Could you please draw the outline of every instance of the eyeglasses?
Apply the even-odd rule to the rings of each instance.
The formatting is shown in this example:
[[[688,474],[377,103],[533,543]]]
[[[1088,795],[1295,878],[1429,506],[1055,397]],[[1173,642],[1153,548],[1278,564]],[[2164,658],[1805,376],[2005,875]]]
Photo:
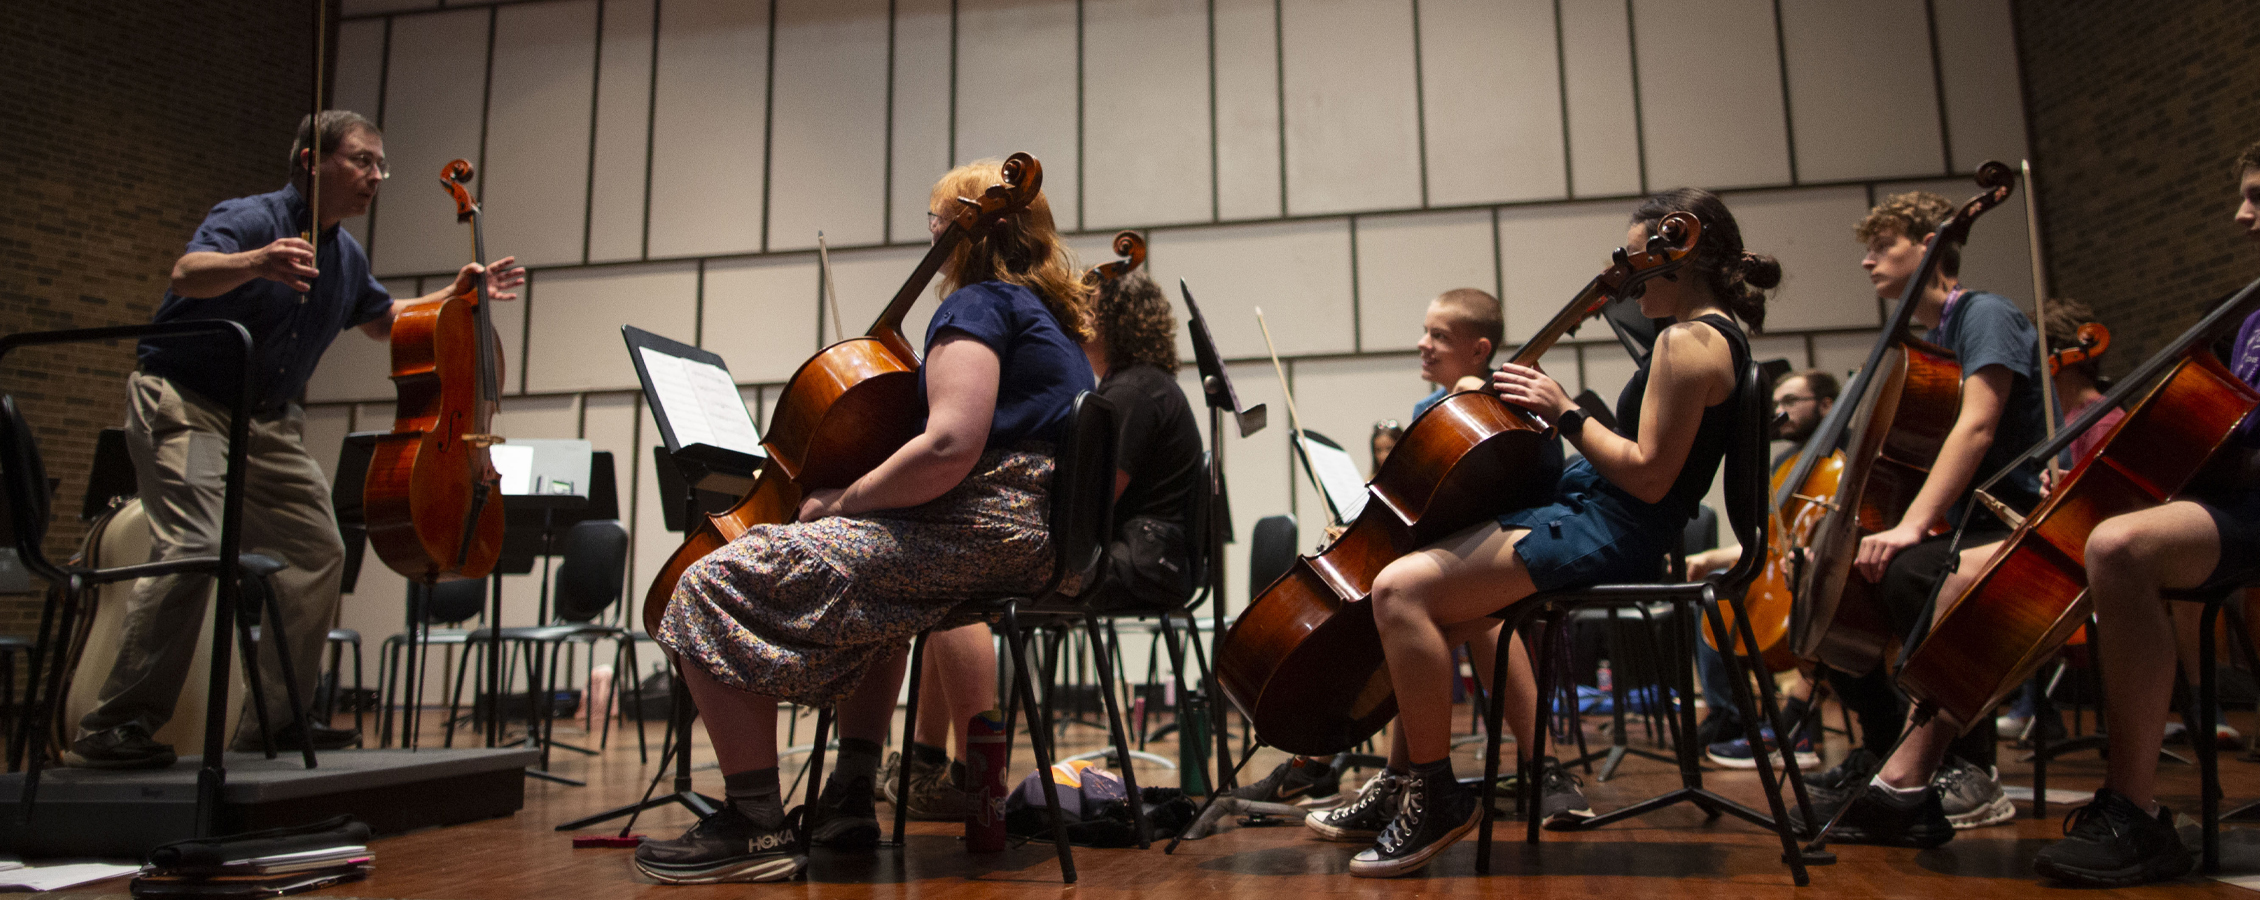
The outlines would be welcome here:
[[[1785,408],[1808,402],[1812,402],[1818,399],[1816,395],[1791,395],[1775,399],[1773,404],[1776,409]]]
[[[368,153],[361,153],[350,157],[341,157],[342,161],[361,172],[374,172],[380,180],[390,179],[391,175],[388,161],[384,158]]]
[[[939,214],[929,211],[926,215],[929,228],[932,229],[940,226],[945,221]]]
[[[1377,437],[1386,434],[1391,434],[1401,436],[1403,430],[1400,424],[1394,419],[1383,419],[1377,421],[1373,427],[1373,436]]]

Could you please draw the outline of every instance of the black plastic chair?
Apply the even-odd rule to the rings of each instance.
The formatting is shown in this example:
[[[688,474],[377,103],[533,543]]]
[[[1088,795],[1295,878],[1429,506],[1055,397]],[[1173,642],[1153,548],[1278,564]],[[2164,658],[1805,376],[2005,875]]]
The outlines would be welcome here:
[[[633,642],[624,628],[597,622],[622,596],[628,550],[628,533],[617,519],[579,521],[566,532],[561,545],[562,560],[557,569],[553,589],[555,620],[545,625],[473,630],[465,636],[472,647],[486,653],[497,632],[501,641],[512,646],[509,653],[522,653],[532,701],[529,722],[543,749],[542,765],[545,769],[553,722],[549,706],[555,692],[559,655],[572,642],[593,645],[600,640],[615,640],[615,672],[624,654],[630,673],[636,668]],[[471,654],[466,652],[459,662],[454,693],[460,695]],[[504,691],[489,685],[490,702],[497,702]]]
[[[1053,573],[1041,588],[1028,594],[975,598],[960,605],[946,625],[961,623],[969,616],[999,616],[1012,665],[1012,686],[1005,703],[1007,741],[1004,751],[1008,760],[1019,709],[1028,708],[1031,719],[1029,730],[1051,819],[1053,836],[1064,883],[1078,880],[1050,766],[1055,762],[1048,709],[1037,701],[1027,652],[1025,627],[1040,623],[1081,623],[1096,655],[1112,738],[1121,760],[1131,759],[1129,742],[1112,685],[1112,666],[1096,615],[1081,604],[1077,596],[1098,586],[1111,533],[1117,430],[1114,409],[1103,397],[1087,392],[1075,398],[1068,441],[1059,448],[1050,493],[1049,527],[1053,552]],[[921,633],[912,646],[906,729],[916,723],[920,693],[920,672],[928,634]],[[1129,792],[1140,848],[1149,845],[1150,835],[1132,765],[1125,763],[1120,773]],[[900,846],[906,828],[907,805],[896,804],[894,842]],[[821,754],[829,725],[830,709],[820,714],[815,744]],[[909,765],[898,772],[898,797],[909,797]],[[808,803],[813,806],[819,794],[814,778],[808,786]],[[813,763],[810,771],[821,771],[820,758]]]
[[[419,743],[417,710],[422,706],[424,677],[429,672],[428,651],[433,646],[460,647],[468,643],[468,629],[438,626],[459,624],[478,617],[486,610],[488,579],[461,579],[427,586],[412,582],[406,587],[409,630],[389,636],[381,645],[378,680],[382,694],[379,722],[379,747],[392,746],[395,706],[403,705],[400,746],[413,747]],[[443,680],[443,694],[449,690]]]
[[[2197,688],[2197,729],[2189,736],[2198,758],[2201,778],[2200,818],[2202,838],[2201,871],[2207,875],[2220,871],[2220,824],[2224,819],[2237,820],[2260,809],[2260,803],[2248,803],[2224,814],[2221,809],[2222,793],[2218,768],[2219,749],[2215,737],[2219,699],[2216,650],[2218,624],[2227,602],[2243,593],[2244,588],[2260,584],[2260,570],[2254,570],[2232,585],[2207,589],[2167,589],[2160,594],[2171,601],[2202,603],[2199,648],[2199,684]]]
[[[217,554],[97,569],[50,561],[41,549],[51,515],[52,490],[35,436],[11,396],[0,395],[0,495],[5,497],[9,535],[24,566],[51,584],[32,652],[25,694],[32,699],[11,743],[11,760],[25,770],[18,818],[29,824],[45,753],[45,726],[57,708],[65,653],[51,652],[74,629],[82,592],[103,584],[146,577],[200,572],[217,577],[219,600],[214,609],[211,695],[198,794],[197,834],[207,835],[216,827],[221,788],[224,784],[225,717],[231,629],[245,653],[246,668],[268,753],[273,754],[271,722],[266,722],[251,627],[263,612],[269,622],[281,622],[279,606],[265,579],[284,565],[269,557],[241,552],[242,492],[248,436],[248,387],[229,402],[231,422],[223,487],[222,525]],[[13,334],[0,338],[0,358],[21,346],[133,339],[156,335],[206,334],[229,337],[247,386],[253,341],[241,324],[218,320],[193,320],[173,323]],[[278,627],[275,635],[289,703],[303,735],[307,710]],[[310,744],[301,751],[308,769],[317,764]],[[42,664],[51,667],[42,690]]]
[[[1754,361],[1745,365],[1732,398],[1740,417],[1723,462],[1728,520],[1741,546],[1750,548],[1732,570],[1696,582],[1608,585],[1533,595],[1495,614],[1508,621],[1503,634],[1538,616],[1546,621],[1544,646],[1535,657],[1539,697],[1531,757],[1522,767],[1520,785],[1529,843],[1539,842],[1537,794],[1551,708],[1556,654],[1563,619],[1572,611],[1588,607],[1636,607],[1657,603],[1671,603],[1679,635],[1673,643],[1684,650],[1693,648],[1697,616],[1707,616],[1715,633],[1730,633],[1721,619],[1718,604],[1731,603],[1739,652],[1724,654],[1750,745],[1763,749],[1760,723],[1773,723],[1776,734],[1786,735],[1770,679],[1761,678],[1755,699],[1750,687],[1757,645],[1739,601],[1765,561],[1769,524],[1768,463],[1770,412],[1766,383]],[[1580,828],[1597,827],[1682,802],[1692,802],[1713,817],[1727,812],[1777,832],[1795,884],[1804,885],[1810,881],[1781,792],[1784,782],[1794,787],[1805,822],[1813,819],[1792,754],[1779,754],[1785,770],[1777,779],[1771,753],[1756,753],[1757,769],[1772,812],[1766,816],[1704,788],[1696,734],[1691,663],[1685,660],[1671,666],[1677,678],[1680,723],[1677,755],[1683,786],[1656,797],[1615,810],[1583,823]],[[1492,692],[1476,869],[1489,872],[1494,795],[1499,771],[1503,692]],[[1504,681],[1507,653],[1498,653],[1493,684]]]

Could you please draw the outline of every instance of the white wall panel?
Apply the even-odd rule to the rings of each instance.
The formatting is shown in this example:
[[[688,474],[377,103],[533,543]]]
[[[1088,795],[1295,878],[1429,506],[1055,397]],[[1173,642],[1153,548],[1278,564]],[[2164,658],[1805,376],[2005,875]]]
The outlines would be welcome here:
[[[1568,367],[1571,352],[1566,347],[1550,352],[1546,358],[1556,361],[1548,370],[1574,395],[1588,389],[1595,393],[1614,411],[1623,389],[1639,368],[1620,343],[1606,331],[1606,323],[1594,322],[1588,336],[1611,339],[1581,344],[1576,349],[1579,368],[1573,383]]]
[[[1773,330],[1874,326],[1877,322],[1872,288],[1859,264],[1864,249],[1852,236],[1853,227],[1868,209],[1863,189],[1855,187],[1738,193],[1723,198],[1739,223],[1748,251],[1775,255],[1784,270],[1782,285],[1769,301],[1766,326]]]
[[[1419,4],[1429,203],[1449,205],[1563,197],[1566,193],[1560,78],[1552,0],[1423,0]]]
[[[2013,164],[2027,155],[2024,109],[2010,0],[1960,0],[1952,3],[1934,3],[1948,132],[1955,172],[1972,172],[1986,159],[1997,159]]]
[[[1351,351],[1353,338],[1348,220],[1328,220],[1162,231],[1156,233],[1149,261],[1158,284],[1170,286],[1173,306],[1181,322],[1186,314],[1175,286],[1180,277],[1188,282],[1202,308],[1220,352],[1226,358],[1262,357],[1267,350],[1252,309],[1262,306],[1279,353],[1286,355]],[[1189,337],[1181,343],[1181,357],[1191,359]]]
[[[1085,228],[1094,229],[1208,221],[1212,215],[1207,3],[1203,0],[1087,0],[1084,5],[1085,37]]]
[[[1334,440],[1347,451],[1367,478],[1371,477],[1370,435],[1374,422],[1386,419],[1409,425],[1413,403],[1427,394],[1432,387],[1419,379],[1417,356],[1398,356],[1296,361],[1289,372],[1305,428]],[[1292,474],[1298,520],[1299,546],[1305,553],[1322,543],[1329,510],[1324,500],[1312,486],[1298,459]]]
[[[379,275],[452,271],[469,260],[468,244],[457,230],[453,200],[434,182],[448,161],[457,158],[479,161],[484,66],[466,66],[464,61],[485,59],[489,10],[479,9],[395,18],[386,87],[385,142],[388,161],[397,178],[381,190],[385,227],[372,251],[372,264]]]
[[[338,26],[335,69],[332,76],[331,103],[333,108],[355,111],[382,125],[380,118],[385,21],[377,19],[343,22]],[[370,223],[374,217],[373,210],[370,216],[348,219],[342,225],[367,247],[371,239]]]
[[[1647,182],[1654,189],[1688,185],[1712,188],[1785,183],[1790,179],[1788,143],[1772,5],[1768,0],[1635,0],[1634,9]]]
[[[1228,220],[1275,216],[1283,213],[1276,6],[1269,0],[1215,0],[1213,7],[1215,54],[1216,133],[1218,217]]]
[[[349,329],[339,335],[325,352],[307,386],[307,400],[311,403],[338,401],[382,401],[387,404],[386,427],[390,427],[390,404],[397,396],[390,379],[389,340],[371,340],[356,329]],[[419,296],[419,279],[387,279],[380,283],[395,299]]]
[[[985,158],[1001,159],[1016,151],[1034,155],[1044,166],[1043,189],[1061,230],[1079,230],[1078,202],[1077,63],[1078,41],[1076,4],[1062,0],[1032,3],[1025,0],[958,0],[957,9],[956,119],[954,159],[960,163]]]
[[[595,57],[596,0],[573,1],[515,5],[497,8],[487,150],[480,193],[490,256],[515,255],[522,264],[541,267],[581,261],[590,157],[588,150]]]
[[[660,11],[651,167],[649,255],[659,257],[748,252],[761,248],[769,5],[728,0],[665,0]]]
[[[912,274],[928,249],[924,246],[839,252],[832,254],[833,275],[838,280],[837,293],[840,304],[840,319],[847,335],[861,335],[865,333]],[[905,317],[903,332],[914,348],[923,350],[925,329],[941,299],[931,283],[922,292]],[[811,333],[801,355],[803,360],[816,349]],[[826,315],[827,334],[833,342],[839,339],[839,332],[830,330],[831,317]],[[813,297],[812,281],[808,296]],[[796,333],[792,339],[803,339]]]
[[[1609,265],[1610,252],[1624,243],[1632,203],[1614,200],[1556,206],[1503,209],[1498,212],[1499,250],[1502,270],[1507,339],[1500,361],[1545,326],[1597,274]],[[1605,325],[1596,323],[1589,327],[1605,330]],[[1594,332],[1581,330],[1580,336],[1591,336]]]
[[[554,394],[506,398],[495,417],[496,433],[512,438],[541,439],[571,439],[580,437],[579,423],[582,394]]]
[[[1230,421],[1225,424],[1224,471],[1235,542],[1227,545],[1225,555],[1226,614],[1229,618],[1245,608],[1249,594],[1248,552],[1255,523],[1263,517],[1293,512],[1295,470],[1290,468],[1286,406],[1276,377],[1269,362],[1228,365],[1227,373],[1244,408],[1265,405],[1269,422],[1265,429],[1243,439]],[[1187,364],[1178,373],[1179,385],[1192,403],[1202,402],[1196,367]],[[1208,434],[1209,416],[1195,415],[1205,447],[1212,446]],[[1324,517],[1323,511],[1307,511],[1305,516]]]
[[[1564,3],[1558,8],[1562,37],[1572,197],[1638,193],[1642,190],[1639,124],[1627,7],[1622,3]]]
[[[1752,358],[1762,363],[1773,359],[1785,359],[1793,372],[1808,368],[1811,364],[1805,340],[1802,335],[1775,336],[1749,335]]]
[[[589,202],[588,260],[613,261],[642,258],[643,253],[647,167],[650,127],[654,0],[605,0],[602,7],[601,61],[597,69],[595,136]]]
[[[1419,339],[1427,306],[1436,296],[1453,289],[1471,287],[1497,294],[1496,250],[1490,210],[1477,210],[1364,217],[1355,220],[1360,348],[1364,352],[1412,349]]]
[[[1846,6],[1826,0],[1783,0],[1780,8],[1799,181],[1808,182],[1936,173],[1944,162],[1940,147],[1938,96],[1928,76],[1931,53],[1925,0],[1879,0],[1861,4],[1858,14],[1848,14]]]
[[[929,240],[925,222],[931,187],[952,165],[951,128],[951,0],[896,0],[894,21],[893,132],[889,139],[891,188],[890,241],[923,244]]]
[[[1849,376],[1863,364],[1875,341],[1878,332],[1872,329],[1868,331],[1813,336],[1814,356],[1813,366],[1837,375],[1841,385],[1848,384]]]
[[[1297,215],[1413,207],[1423,205],[1411,2],[1351,2],[1347,0],[1288,0],[1281,5],[1288,212]]]
[[[886,0],[780,0],[777,5],[777,33],[770,183],[768,245],[771,250],[813,248],[820,229],[832,246],[881,243],[885,228],[888,7]]]
[[[696,318],[697,266],[692,263],[665,263],[581,270],[561,270],[541,274],[538,306],[532,312],[528,335],[531,357],[525,361],[527,389],[536,392],[633,389],[638,383],[618,329],[625,323],[686,343],[693,341]]]
[[[1963,251],[1960,278],[1966,286],[2006,295],[2030,316],[2034,292],[2029,237],[2023,195],[2013,192],[2009,200],[1986,212],[1972,227]],[[1958,206],[1980,192],[1974,181],[1964,178],[1878,184],[1874,191],[1879,201],[1894,194],[1916,190],[1935,192]],[[2022,191],[2025,185],[2020,181],[2015,190]]]
[[[818,270],[813,254],[782,257],[709,262],[705,271],[701,346],[722,355],[734,379],[741,383],[785,380],[815,350]],[[860,333],[863,322],[849,327]]]
[[[593,450],[612,453],[615,461],[618,497],[622,522],[631,530],[631,547],[638,525],[638,511],[645,505],[659,503],[658,490],[653,478],[648,447],[637,445],[637,423],[640,395],[631,391],[585,395],[580,438],[590,441]],[[626,600],[631,609],[640,609],[642,587],[648,579],[637,579],[632,552]]]

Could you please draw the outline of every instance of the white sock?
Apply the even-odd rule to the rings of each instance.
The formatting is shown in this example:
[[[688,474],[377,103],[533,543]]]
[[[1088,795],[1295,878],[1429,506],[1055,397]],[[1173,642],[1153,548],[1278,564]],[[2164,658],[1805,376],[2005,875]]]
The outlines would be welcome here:
[[[1879,774],[1871,780],[1871,789],[1889,792],[1891,796],[1897,799],[1908,799],[1918,796],[1927,789],[1928,783],[1909,788],[1901,788],[1890,784]]]

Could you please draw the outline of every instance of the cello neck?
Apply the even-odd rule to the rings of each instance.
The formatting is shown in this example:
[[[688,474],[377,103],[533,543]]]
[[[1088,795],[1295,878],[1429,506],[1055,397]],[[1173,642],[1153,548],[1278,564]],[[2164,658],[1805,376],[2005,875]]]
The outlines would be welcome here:
[[[912,274],[866,332],[866,336],[885,342],[914,361],[918,358],[902,332],[902,325],[909,311],[966,235],[965,227],[953,220],[935,240]]]
[[[1531,366],[1559,340],[1570,333],[1587,317],[1599,311],[1611,295],[1604,276],[1598,276],[1592,280],[1536,335],[1517,349],[1510,361],[1517,365]]]

